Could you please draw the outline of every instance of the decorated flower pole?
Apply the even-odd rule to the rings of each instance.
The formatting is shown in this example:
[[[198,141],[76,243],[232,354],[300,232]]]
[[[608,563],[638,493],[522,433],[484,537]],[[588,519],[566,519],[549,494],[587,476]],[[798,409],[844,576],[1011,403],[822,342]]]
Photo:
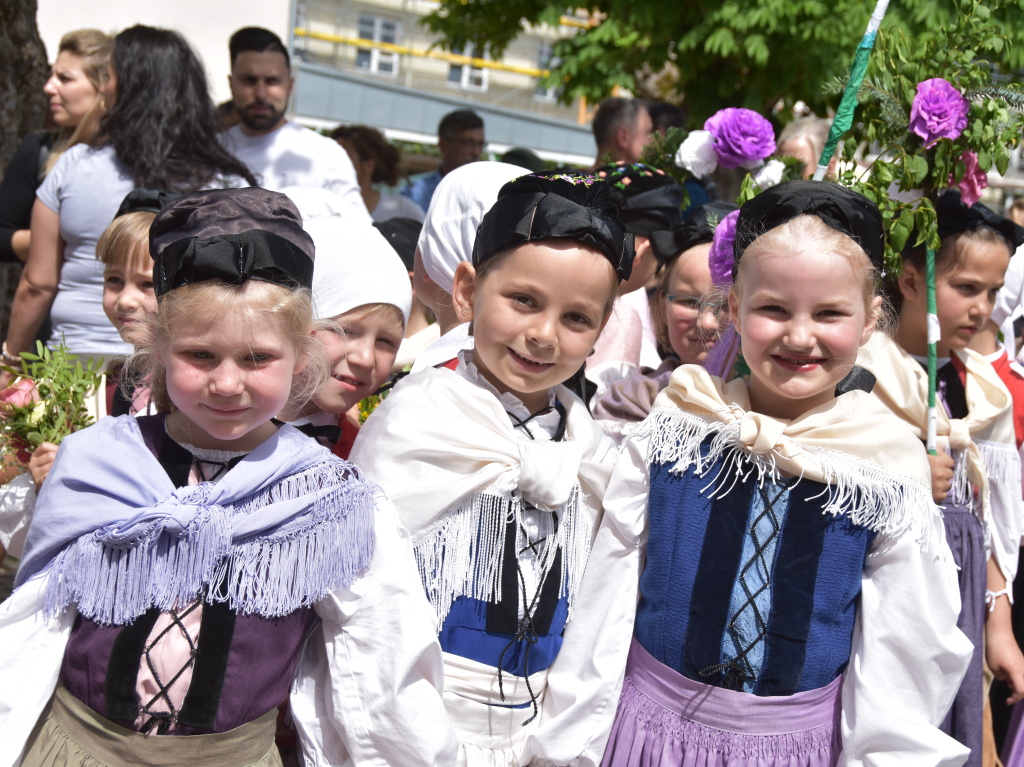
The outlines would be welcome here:
[[[835,151],[838,141],[851,127],[861,85],[867,69],[871,51],[874,47],[876,35],[887,10],[889,0],[878,0],[865,32],[856,50],[849,78],[840,103],[830,129],[829,135],[813,177],[814,180],[823,180]]]
[[[950,83],[939,77],[919,83],[910,114],[910,129],[922,139],[926,148],[943,138],[954,140],[960,136],[966,126],[970,104]],[[926,250],[926,271],[928,347],[928,407],[926,448],[931,455],[937,452],[936,426],[937,422],[937,346],[941,333],[937,312],[935,261],[935,249],[929,245]],[[966,205],[973,205],[981,194],[978,187],[976,196],[961,195]]]

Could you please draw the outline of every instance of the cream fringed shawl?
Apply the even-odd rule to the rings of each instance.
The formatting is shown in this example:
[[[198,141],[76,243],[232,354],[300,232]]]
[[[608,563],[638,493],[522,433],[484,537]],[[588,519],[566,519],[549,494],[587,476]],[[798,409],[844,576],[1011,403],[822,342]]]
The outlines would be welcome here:
[[[542,579],[549,572],[557,552],[561,550],[563,579],[559,594],[568,598],[570,617],[600,515],[601,503],[611,471],[614,446],[602,433],[579,398],[560,385],[554,391],[567,412],[567,430],[563,442],[518,440],[509,417],[497,396],[463,376],[463,362],[459,371],[429,368],[402,380],[363,426],[351,454],[352,461],[385,490],[410,534],[424,587],[441,624],[457,596],[493,601],[499,592],[507,522],[521,519],[525,502],[541,510],[559,514],[554,546],[546,546],[541,562]]]
[[[931,499],[929,469],[923,445],[879,401],[863,391],[848,392],[790,421],[751,412],[745,381],[738,379],[726,384],[697,365],[684,365],[675,370],[666,389],[660,394],[643,429],[650,430],[649,462],[669,465],[672,472],[694,471],[699,475],[707,474],[724,458],[724,468],[709,477],[709,492],[727,494],[731,476],[752,474],[777,479],[783,474],[812,480],[828,485],[823,501],[824,513],[848,515],[853,522],[877,532],[896,535],[910,527],[916,513],[921,515],[921,541],[927,540],[933,524],[939,523],[937,509]]]
[[[1017,566],[1019,545],[1024,526],[1024,511],[1020,497],[1021,463],[1015,445],[1011,396],[991,365],[974,351],[956,352],[966,368],[965,391],[969,415],[963,419],[951,419],[943,407],[938,408],[937,431],[940,449],[951,448],[956,456],[951,499],[956,503],[971,509],[985,521],[987,545],[1008,582],[1012,582]],[[928,382],[927,373],[919,363],[886,335],[876,332],[870,342],[861,349],[857,364],[871,371],[878,379],[872,393],[912,429],[920,440],[926,439]],[[980,505],[975,502],[975,487]]]

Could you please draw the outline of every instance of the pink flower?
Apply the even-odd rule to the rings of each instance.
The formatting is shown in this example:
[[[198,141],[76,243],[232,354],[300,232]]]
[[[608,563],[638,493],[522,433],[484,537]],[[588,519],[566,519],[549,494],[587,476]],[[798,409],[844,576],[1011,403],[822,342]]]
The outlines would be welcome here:
[[[754,111],[743,108],[724,108],[713,115],[704,123],[704,129],[715,137],[714,150],[722,167],[731,168],[744,167],[751,170],[776,151],[774,131],[769,121]]]
[[[954,86],[942,78],[933,78],[919,83],[911,108],[909,129],[923,139],[925,147],[942,138],[954,140],[960,136],[967,124],[970,104]]]
[[[713,284],[719,287],[725,287],[731,285],[733,281],[734,249],[734,243],[736,232],[736,225],[739,215],[739,210],[734,210],[727,214],[718,224],[715,229],[709,257],[709,266],[712,278]]]
[[[962,202],[969,207],[974,205],[980,198],[983,190],[989,186],[987,174],[979,168],[977,155],[972,150],[964,150],[959,159],[964,162],[966,168],[963,178],[960,182],[955,182],[955,177],[951,174],[948,181],[949,186],[956,184],[960,190]]]
[[[24,407],[39,401],[39,397],[33,380],[29,378],[18,378],[12,385],[0,391],[0,412],[10,412],[14,408]]]

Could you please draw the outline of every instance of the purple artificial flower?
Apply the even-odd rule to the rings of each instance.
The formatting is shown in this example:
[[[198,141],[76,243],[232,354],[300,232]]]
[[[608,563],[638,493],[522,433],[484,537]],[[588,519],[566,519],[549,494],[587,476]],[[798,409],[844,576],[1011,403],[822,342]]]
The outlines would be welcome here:
[[[969,207],[974,205],[980,198],[983,190],[989,186],[987,174],[979,168],[977,155],[972,150],[966,150],[960,155],[960,160],[964,162],[966,167],[963,179],[957,183],[955,177],[951,174],[948,181],[949,186],[956,184],[960,190],[962,202]]]
[[[923,139],[925,146],[929,146],[939,139],[946,138],[954,140],[960,136],[967,124],[970,104],[954,86],[943,78],[933,78],[919,83],[911,108],[909,126],[911,131]]]
[[[719,159],[719,163],[723,168],[755,167],[763,160],[773,154],[776,149],[775,135],[770,122],[754,111],[743,108],[725,108],[717,112],[705,122],[704,128],[715,137],[714,150]]]
[[[726,287],[732,284],[733,280],[732,272],[734,261],[734,242],[736,234],[736,225],[739,215],[739,210],[734,210],[729,213],[720,221],[715,229],[709,256],[709,266],[713,283],[717,287]]]

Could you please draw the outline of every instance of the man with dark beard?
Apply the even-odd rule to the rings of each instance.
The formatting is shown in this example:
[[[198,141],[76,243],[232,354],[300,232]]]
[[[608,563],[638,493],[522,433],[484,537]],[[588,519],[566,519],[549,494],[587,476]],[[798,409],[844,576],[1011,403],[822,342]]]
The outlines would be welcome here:
[[[291,186],[326,188],[344,198],[352,209],[352,215],[370,220],[361,196],[354,169],[346,151],[334,141],[287,119],[285,113],[294,83],[287,49],[273,32],[256,26],[238,30],[230,39],[231,72],[229,80],[235,110],[240,122],[221,134],[223,145],[250,169],[267,189],[279,191]]]

